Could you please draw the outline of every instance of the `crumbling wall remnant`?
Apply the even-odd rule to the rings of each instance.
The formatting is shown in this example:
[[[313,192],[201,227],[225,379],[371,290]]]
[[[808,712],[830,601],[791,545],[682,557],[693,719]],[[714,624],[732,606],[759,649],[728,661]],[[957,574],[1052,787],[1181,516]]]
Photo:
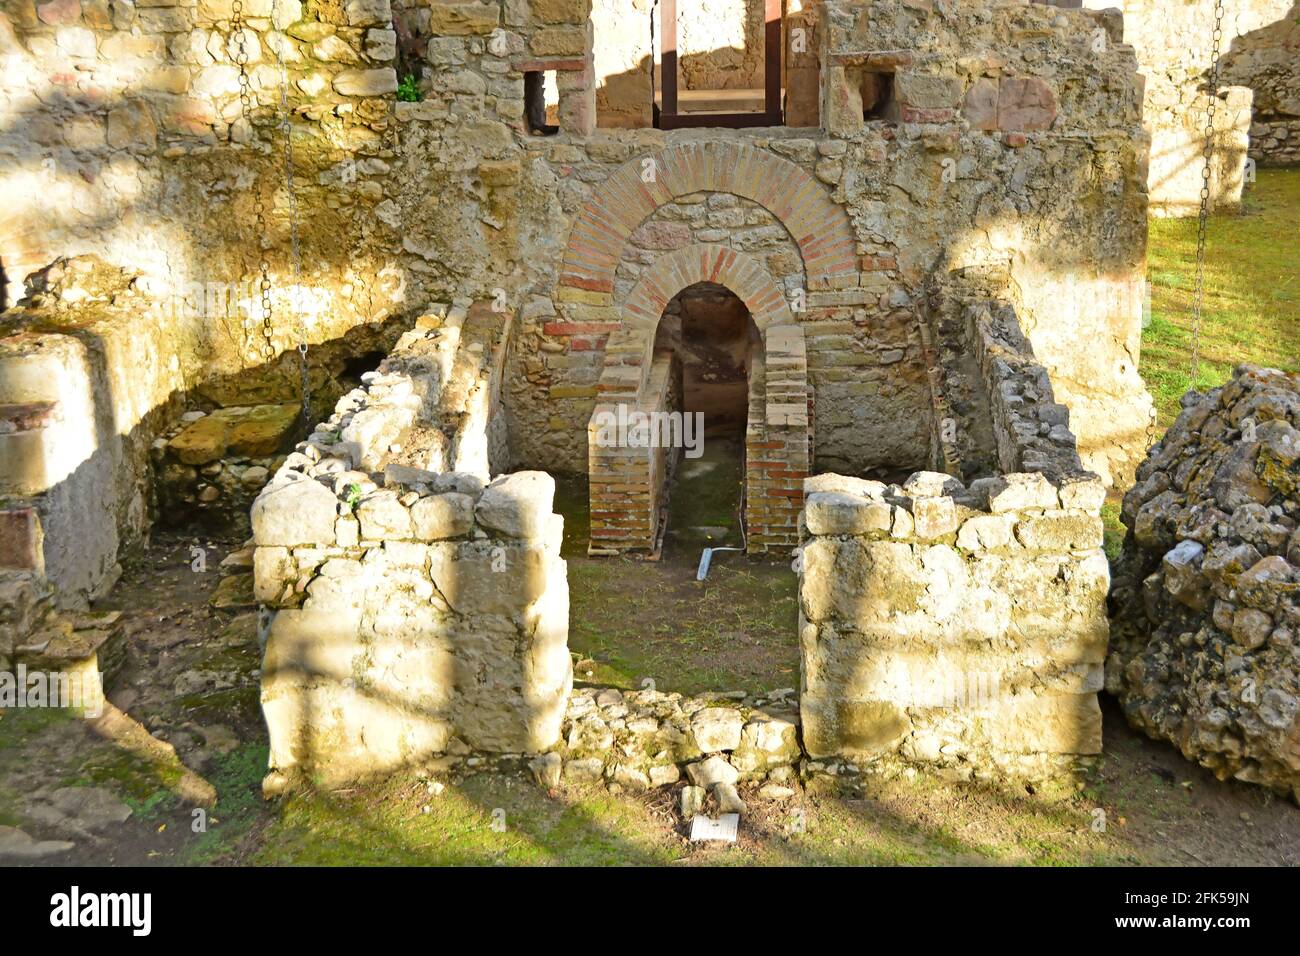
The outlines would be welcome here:
[[[509,318],[486,309],[462,306],[425,315],[363,386],[340,399],[333,415],[290,455],[252,507],[255,597],[271,611],[262,679],[262,699],[271,741],[269,791],[306,777],[335,781],[355,779],[456,750],[525,753],[542,752],[557,741],[573,677],[567,646],[568,596],[565,562],[559,558],[563,519],[552,512],[554,481],[542,472],[518,472],[490,480],[488,413],[508,339]]]
[[[1300,798],[1300,519],[1300,375],[1241,365],[1226,385],[1203,394],[1188,392],[1178,419],[1137,472],[1138,482],[1125,496],[1122,517],[1129,530],[1117,565],[1112,597],[1115,627],[1106,688],[1119,697],[1130,723],[1152,736],[1172,742],[1186,757],[1211,769],[1218,776],[1257,784]]]
[[[803,743],[811,757],[840,757],[871,765],[905,761],[964,776],[1004,773],[1019,777],[1052,776],[1081,766],[1101,749],[1101,715],[1096,695],[1101,688],[1109,630],[1105,601],[1110,579],[1100,514],[1106,491],[1098,476],[1081,468],[1066,412],[1053,402],[1049,375],[1034,359],[1008,303],[973,301],[960,310],[977,340],[974,364],[987,391],[981,402],[1004,472],[981,476],[966,484],[949,474],[918,471],[900,485],[824,473],[808,479],[799,556]]]

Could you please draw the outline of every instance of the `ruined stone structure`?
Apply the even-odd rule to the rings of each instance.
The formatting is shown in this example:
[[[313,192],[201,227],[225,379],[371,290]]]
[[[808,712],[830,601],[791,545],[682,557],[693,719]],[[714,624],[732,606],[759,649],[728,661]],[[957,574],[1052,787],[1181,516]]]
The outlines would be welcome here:
[[[1300,4],[1293,3],[1279,17],[1235,39],[1224,62],[1225,75],[1233,84],[1249,86],[1254,94],[1254,107],[1250,132],[1250,156],[1261,166],[1286,166],[1300,163]]]
[[[714,128],[707,107],[739,110],[759,82],[754,58],[712,49],[698,13],[682,22],[677,115],[648,36],[619,48],[617,74],[603,72],[599,34],[620,11],[580,0],[530,3],[249,0],[238,31],[227,0],[172,0],[139,7],[96,0],[21,0],[0,21],[2,84],[0,262],[10,303],[0,343],[0,467],[10,571],[50,581],[64,606],[79,607],[112,585],[119,554],[142,536],[162,487],[165,501],[231,501],[272,472],[252,509],[257,592],[268,613],[264,698],[276,772],[345,778],[452,748],[533,753],[556,744],[569,691],[566,588],[546,471],[589,475],[593,553],[655,550],[676,451],[598,441],[608,413],[689,412],[699,380],[682,337],[702,298],[726,296],[743,319],[731,391],[745,447],[743,517],[750,551],[788,554],[804,544],[805,743],[816,754],[892,753],[957,762],[1043,765],[1096,751],[1095,673],[1105,641],[1097,547],[1100,487],[1127,481],[1142,451],[1151,405],[1137,375],[1147,207],[1139,64],[1114,14],[1017,2],[829,1],[788,6],[775,34],[787,48],[784,125],[764,107],[754,127]],[[889,684],[898,649],[879,615],[910,615],[945,668],[965,668],[950,605],[921,596],[931,573],[989,604],[969,626],[1007,652],[989,714],[960,701],[939,714],[912,709]],[[294,449],[289,427],[253,442],[237,430],[250,421],[284,422],[300,395],[300,345],[305,347],[311,434]],[[844,604],[826,579],[828,556],[842,553],[867,604],[889,589],[882,605]],[[861,577],[848,552],[896,555],[899,586]],[[805,499],[806,490],[917,473],[914,481],[851,486],[862,500]],[[841,669],[847,632],[882,669],[867,677]],[[346,390],[357,359],[393,349],[360,389]],[[655,84],[683,128],[653,128]],[[863,738],[861,714],[880,712],[894,732]],[[1039,735],[1008,729],[1030,712],[1045,718]]]
[[[1209,100],[1206,85],[1212,59],[1212,35],[1215,25],[1214,0],[1121,0],[1083,0],[1083,6],[1100,10],[1114,7],[1123,13],[1124,40],[1135,48],[1144,80],[1144,123],[1151,140],[1148,185],[1153,215],[1188,216],[1198,212],[1202,186]],[[1295,126],[1300,114],[1300,75],[1296,74],[1300,55],[1300,31],[1295,0],[1253,0],[1225,6],[1220,82],[1209,184],[1212,209],[1233,210],[1240,206],[1249,157],[1261,164],[1278,165],[1296,161]]]
[[[943,473],[917,472],[900,486],[832,475],[809,478],[801,566],[802,729],[804,745],[812,757],[839,756],[870,763],[901,758],[917,763],[1033,776],[1101,751],[1101,717],[1097,702],[1109,633],[1105,604],[1110,572],[1103,552],[1100,510],[1106,492],[1097,476],[1083,470],[1043,369],[1035,363],[1009,306],[974,303],[965,310],[966,330],[989,398],[984,430],[997,435],[997,475],[964,483]]]
[[[1116,622],[1113,652],[1107,663],[1106,686],[1120,698],[1130,722],[1150,735],[1171,741],[1185,756],[1211,769],[1218,776],[1259,784],[1300,799],[1300,483],[1300,379],[1277,371],[1241,366],[1227,384],[1204,395],[1188,392],[1180,417],[1138,472],[1139,483],[1124,497],[1123,519],[1129,530],[1117,569],[1112,599]]]

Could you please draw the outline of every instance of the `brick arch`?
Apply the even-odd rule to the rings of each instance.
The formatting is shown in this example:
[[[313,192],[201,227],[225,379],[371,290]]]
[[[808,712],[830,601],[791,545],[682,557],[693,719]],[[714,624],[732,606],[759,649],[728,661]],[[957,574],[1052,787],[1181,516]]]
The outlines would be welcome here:
[[[829,198],[824,187],[800,167],[769,152],[736,142],[689,143],[664,149],[652,157],[631,159],[596,189],[596,193],[579,212],[571,230],[562,265],[559,285],[612,295],[615,270],[630,234],[659,207],[683,195],[703,191],[735,194],[762,205],[780,221],[798,245],[810,289],[827,288],[829,276],[856,271],[855,241],[847,213]],[[643,173],[653,168],[653,181],[643,182]]]
[[[745,253],[717,244],[696,244],[662,255],[640,277],[623,306],[623,319],[620,329],[608,340],[599,390],[602,396],[619,397],[639,394],[648,369],[656,331],[664,310],[674,296],[687,287],[704,282],[715,283],[726,287],[742,300],[766,344],[770,326],[795,326],[795,318],[784,295],[760,261]]]
[[[599,443],[605,424],[622,409],[657,409],[664,398],[663,362],[654,365],[654,340],[665,307],[681,290],[704,281],[730,289],[745,305],[762,338],[762,359],[750,375],[750,403],[745,438],[745,522],[747,546],[756,551],[791,549],[797,544],[803,482],[808,473],[811,441],[806,347],[803,327],[797,323],[783,293],[757,258],[722,245],[698,244],[660,256],[641,276],[623,305],[623,322],[607,341],[597,403],[588,426],[591,550],[596,553],[654,549],[659,539],[668,467],[641,447],[607,447]]]

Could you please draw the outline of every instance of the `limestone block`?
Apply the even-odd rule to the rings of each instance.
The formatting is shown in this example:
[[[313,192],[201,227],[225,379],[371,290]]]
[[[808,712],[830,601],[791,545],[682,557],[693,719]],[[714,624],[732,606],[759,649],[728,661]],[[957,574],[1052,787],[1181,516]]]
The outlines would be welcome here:
[[[874,531],[888,532],[891,525],[891,509],[888,504],[847,493],[831,491],[814,493],[806,499],[804,519],[810,533],[817,535],[862,534]]]
[[[739,772],[733,767],[722,756],[714,755],[702,761],[690,764],[686,767],[688,776],[694,786],[707,788],[719,783],[734,784],[739,778]]]
[[[340,682],[352,676],[354,663],[367,652],[360,639],[362,613],[342,614],[335,608],[321,609],[278,610],[272,621],[263,662],[263,689],[275,691],[292,686],[297,687],[322,679]]]
[[[533,18],[537,21],[550,24],[583,24],[591,16],[592,0],[532,0],[530,7]]]
[[[334,543],[338,499],[327,487],[312,479],[302,478],[298,480],[282,481],[278,480],[266,487],[254,502],[251,514],[253,534],[258,546],[289,546]]]
[[[562,562],[546,549],[535,545],[488,542],[445,542],[431,546],[431,577],[439,592],[457,613],[511,616],[522,612],[546,592],[552,574],[563,574]]]
[[[824,473],[804,479],[804,492],[806,496],[811,496],[819,492],[836,492],[879,500],[883,498],[887,487],[883,482],[829,473]]]
[[[554,479],[544,472],[530,472],[526,471],[498,477],[485,489],[475,509],[476,518],[483,526],[514,538],[539,538],[545,535],[549,527],[555,488]]]
[[[1103,540],[1103,528],[1100,518],[1071,512],[1055,511],[1039,516],[1022,517],[1016,524],[1015,533],[1017,540],[1026,548],[1039,551],[1067,551],[1100,548]]]
[[[554,27],[544,28],[535,32],[530,42],[530,50],[534,55],[544,57],[574,57],[585,56],[588,51],[588,27]]]
[[[267,457],[283,449],[299,421],[300,409],[297,404],[282,404],[224,408],[215,411],[192,423],[169,441],[169,449],[181,462],[191,465],[202,465],[228,456]]]
[[[945,473],[923,471],[911,474],[902,485],[902,491],[905,496],[916,498],[936,498],[954,495],[964,491],[964,487],[959,480]]]
[[[692,719],[692,729],[698,746],[705,754],[736,749],[740,745],[742,729],[744,721],[739,711],[732,708],[720,707],[710,707],[697,712]]]
[[[334,90],[341,95],[371,97],[397,92],[398,83],[395,70],[391,68],[343,71],[336,76],[333,82]]]
[[[254,597],[259,603],[276,607],[286,588],[294,583],[298,576],[297,566],[291,556],[289,548],[281,547],[260,546],[254,549]]]
[[[800,758],[801,751],[798,741],[798,728],[788,721],[777,719],[760,719],[747,722],[742,731],[740,744],[731,755],[730,761],[741,774],[792,764]]]
[[[434,37],[449,36],[486,35],[498,26],[500,15],[499,5],[492,3],[449,3],[435,2],[430,5],[429,30]]]
[[[1089,514],[1100,514],[1100,510],[1105,501],[1106,491],[1104,483],[1096,475],[1085,474],[1073,476],[1065,476],[1059,481],[1058,490],[1061,507],[1066,509],[1083,511]]]
[[[474,499],[468,495],[452,492],[422,498],[411,507],[410,512],[415,536],[420,540],[429,541],[458,537],[467,533],[473,528],[474,514]]]
[[[957,546],[967,551],[990,550],[1007,547],[1011,543],[1015,519],[1014,515],[1003,514],[999,515],[977,515],[969,518],[962,524],[957,537]]]
[[[377,25],[386,26],[392,23],[392,12],[390,0],[347,0],[344,10],[349,26],[364,26]]]
[[[1056,490],[1047,478],[1037,473],[1014,473],[989,479],[982,479],[971,484],[972,489],[987,491],[990,511],[994,513],[1040,508],[1057,508],[1059,504]]]
[[[941,537],[957,532],[959,520],[955,504],[951,497],[917,498],[912,501],[912,514],[914,525],[914,532],[919,538],[932,539]]]
[[[1020,695],[999,702],[987,717],[981,717],[982,729],[990,743],[999,750],[1024,753],[1096,754],[1101,752],[1102,736],[1102,717],[1096,694],[1064,694]]]
[[[811,757],[844,756],[876,756],[893,751],[905,740],[911,728],[911,721],[904,710],[888,702],[867,700],[852,700],[803,695],[800,700],[802,728],[805,749]]]
[[[374,492],[362,499],[356,508],[356,514],[360,524],[360,532],[362,540],[374,540],[411,538],[413,532],[411,511],[400,503],[398,493],[390,489],[382,489]]]
[[[895,75],[895,94],[900,104],[923,109],[955,108],[960,97],[960,80],[955,76],[932,75],[905,71]]]

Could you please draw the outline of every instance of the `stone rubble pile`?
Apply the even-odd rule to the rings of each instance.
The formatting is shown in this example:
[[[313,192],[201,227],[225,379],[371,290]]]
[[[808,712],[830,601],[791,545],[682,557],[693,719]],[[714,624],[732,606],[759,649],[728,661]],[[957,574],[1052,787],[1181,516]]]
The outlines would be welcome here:
[[[1254,783],[1300,797],[1300,375],[1241,365],[1226,385],[1202,395],[1189,391],[1178,419],[1138,471],[1138,483],[1124,498],[1123,519],[1129,530],[1116,571],[1111,600],[1115,625],[1106,671],[1107,689],[1118,696],[1130,722],[1150,735],[1174,743],[1185,756],[1211,769],[1218,776]]]

